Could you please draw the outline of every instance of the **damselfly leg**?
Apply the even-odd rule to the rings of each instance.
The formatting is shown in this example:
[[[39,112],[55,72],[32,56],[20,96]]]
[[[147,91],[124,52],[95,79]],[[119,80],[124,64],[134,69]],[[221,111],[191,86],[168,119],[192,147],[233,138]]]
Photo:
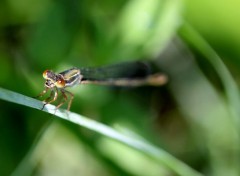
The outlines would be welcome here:
[[[52,98],[54,95],[54,91],[52,89],[49,97],[48,97],[44,100],[43,101],[44,104],[42,108],[40,109],[43,110],[45,106],[46,105],[48,104],[48,101],[49,103],[51,99],[54,99]]]
[[[34,97],[32,98],[37,98],[41,97],[46,94],[49,88],[47,86],[41,93]]]
[[[69,102],[68,102],[68,106],[67,110],[69,111],[74,97],[74,95],[70,92],[64,89],[60,89],[63,97],[63,101],[62,99],[61,103],[59,103],[56,107],[56,109],[60,108],[66,101],[68,101],[68,97],[67,94],[69,94],[71,96]]]
[[[62,105],[68,101],[69,101],[68,104],[67,110],[69,111],[74,97],[74,96],[75,95],[70,92],[64,89],[60,89],[61,95],[63,96],[59,99],[60,101],[60,103],[56,106],[55,113],[56,111],[56,110],[60,108]],[[55,89],[51,89],[51,91],[49,97],[47,97],[44,101],[43,99],[43,103],[44,103],[42,108],[40,109],[43,110],[46,105],[49,104],[53,103],[54,102],[58,99],[59,95],[58,89],[56,87]],[[47,88],[37,96],[35,97],[41,97],[45,95],[48,91],[49,89]],[[70,97],[67,96],[69,95]]]
[[[56,88],[55,90],[51,90],[50,96],[42,102],[44,102],[44,104],[42,108],[43,110],[44,108],[47,104],[48,104],[52,103],[56,101],[58,97],[58,89]]]
[[[46,105],[52,103],[57,100],[58,94],[58,90],[57,89],[53,90],[55,89],[51,89],[51,91],[49,97],[47,97],[47,98],[43,100],[43,104],[44,103],[42,108],[40,109],[43,110]],[[43,96],[48,92],[49,88],[47,88],[37,96],[35,97],[42,97]]]
[[[46,104],[49,104],[47,102],[51,101],[49,100],[52,99],[54,92],[55,91],[51,90],[50,96],[44,100],[43,99],[44,104],[42,108],[40,109],[43,110]],[[34,97],[35,98],[43,97],[48,91],[49,89],[47,86],[40,94]]]

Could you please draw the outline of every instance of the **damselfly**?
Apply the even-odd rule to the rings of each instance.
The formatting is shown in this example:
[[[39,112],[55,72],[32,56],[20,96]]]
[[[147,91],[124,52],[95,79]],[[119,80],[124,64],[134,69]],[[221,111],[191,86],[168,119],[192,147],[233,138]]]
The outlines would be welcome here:
[[[77,68],[75,67],[64,71],[59,73],[55,73],[51,70],[47,70],[43,72],[43,77],[46,81],[45,82],[45,89],[36,97],[41,97],[45,94],[50,90],[51,92],[49,97],[44,100],[44,104],[42,108],[43,109],[47,103],[48,104],[52,103],[58,99],[59,91],[62,95],[62,99],[56,108],[57,109],[65,103],[69,99],[68,106],[69,111],[74,97],[72,93],[66,90],[67,87],[71,87],[80,84],[96,84],[100,85],[123,86],[140,86],[147,85],[156,86],[160,86],[166,83],[167,79],[166,75],[159,73],[155,73],[152,71],[152,67],[149,63],[145,62],[131,62],[129,63],[124,63],[102,67],[96,68]],[[68,97],[70,95],[70,100]]]

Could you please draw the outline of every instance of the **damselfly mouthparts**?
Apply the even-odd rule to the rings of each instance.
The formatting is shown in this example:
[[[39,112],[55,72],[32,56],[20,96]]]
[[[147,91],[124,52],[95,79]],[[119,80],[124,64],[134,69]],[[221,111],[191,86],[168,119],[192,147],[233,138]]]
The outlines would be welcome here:
[[[62,95],[62,99],[56,108],[57,109],[65,103],[69,99],[68,108],[66,109],[70,110],[70,109],[74,95],[70,92],[66,90],[67,87],[71,87],[75,85],[82,84],[96,84],[100,85],[123,86],[141,86],[145,85],[156,86],[160,86],[166,83],[167,79],[166,75],[160,73],[156,73],[152,72],[151,66],[146,62],[132,62],[130,63],[124,63],[113,65],[97,68],[72,68],[59,73],[55,73],[51,70],[47,70],[43,72],[43,77],[46,81],[45,82],[45,89],[36,97],[40,97],[47,93],[49,89],[51,92],[49,97],[44,100],[44,104],[42,108],[43,109],[47,103],[48,104],[52,103],[58,99],[59,91]],[[70,100],[68,97],[70,95]]]

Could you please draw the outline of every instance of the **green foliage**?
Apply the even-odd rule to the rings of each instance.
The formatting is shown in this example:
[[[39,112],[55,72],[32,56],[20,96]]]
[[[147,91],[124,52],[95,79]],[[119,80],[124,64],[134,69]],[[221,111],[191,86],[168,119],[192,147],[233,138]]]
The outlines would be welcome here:
[[[137,0],[95,1],[62,0],[54,1],[3,0],[0,4],[0,87],[0,106],[0,130],[1,135],[0,142],[0,175],[103,175],[217,175],[239,175],[239,152],[240,136],[238,75],[239,71],[239,36],[238,10],[239,2],[233,0],[227,1],[156,0],[142,1]],[[142,87],[136,88],[104,87],[92,85],[81,85],[69,89],[75,96],[70,113],[65,112],[66,105],[54,115],[54,105],[49,105],[41,113],[42,102],[28,97],[33,97],[43,90],[44,82],[41,73],[48,68],[58,72],[71,67],[97,66],[141,59],[151,61],[156,68],[168,75],[169,81],[164,87]]]

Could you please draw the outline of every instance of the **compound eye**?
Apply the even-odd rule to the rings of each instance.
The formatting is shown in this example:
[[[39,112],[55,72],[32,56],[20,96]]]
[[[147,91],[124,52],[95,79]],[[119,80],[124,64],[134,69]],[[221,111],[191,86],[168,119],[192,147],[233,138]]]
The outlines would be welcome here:
[[[60,79],[56,82],[55,83],[56,87],[61,88],[65,87],[65,81],[62,79]]]
[[[49,70],[45,70],[43,73],[43,77],[44,79],[48,79],[48,76]]]

